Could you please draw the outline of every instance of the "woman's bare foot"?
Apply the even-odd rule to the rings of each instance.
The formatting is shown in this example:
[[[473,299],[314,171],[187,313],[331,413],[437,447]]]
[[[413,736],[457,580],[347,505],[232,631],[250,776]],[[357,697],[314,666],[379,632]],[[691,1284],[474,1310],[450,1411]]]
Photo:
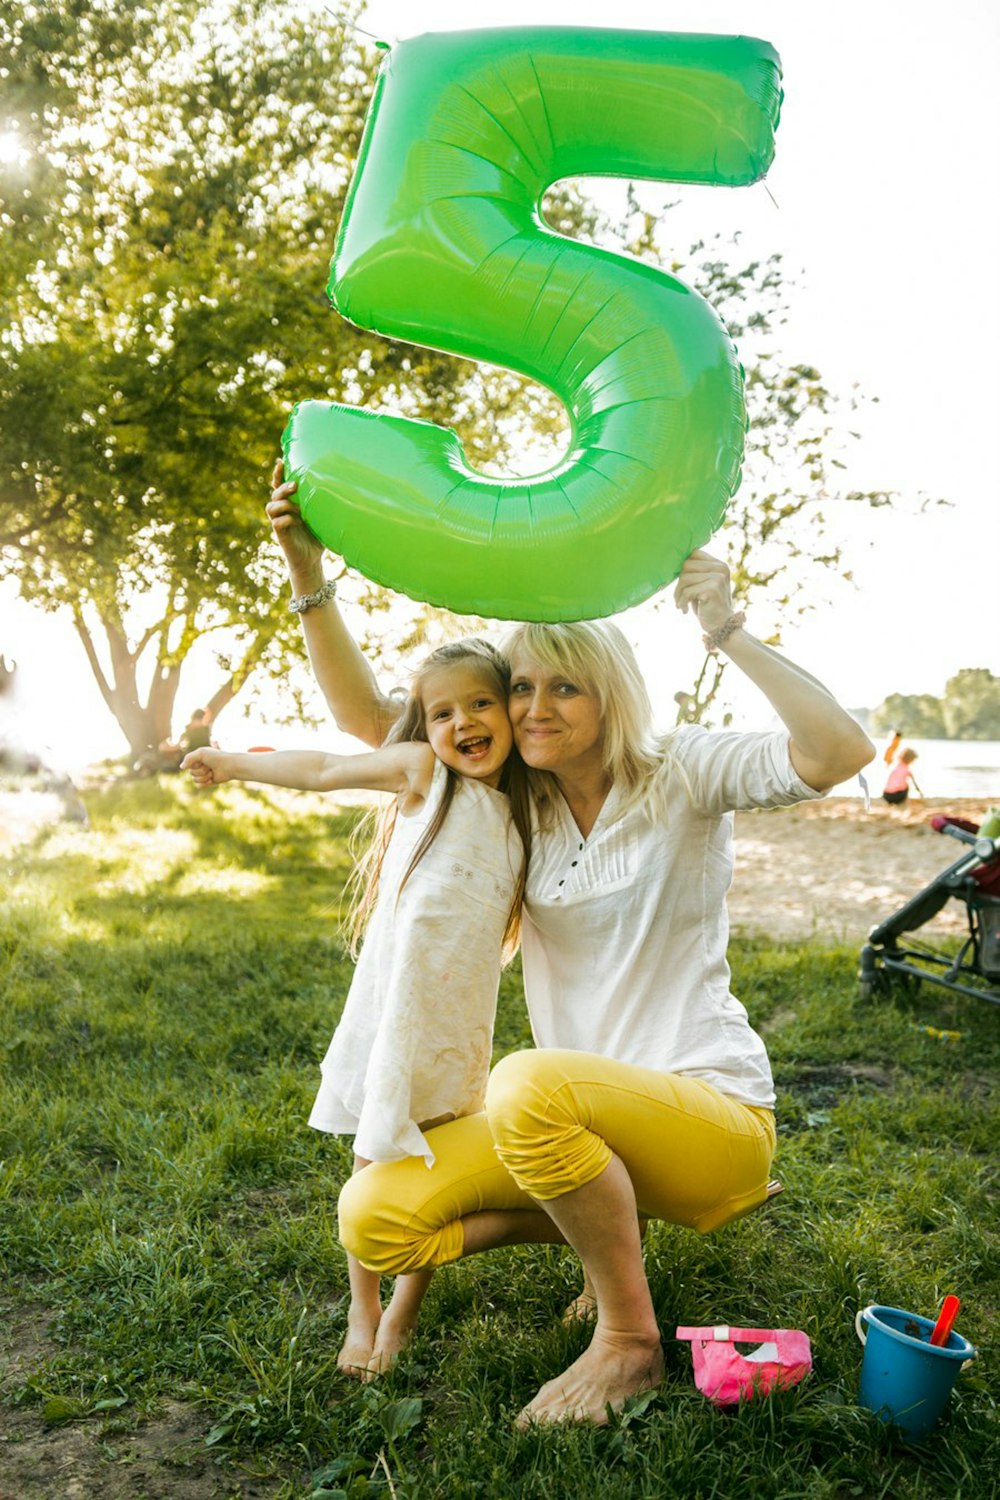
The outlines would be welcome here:
[[[348,1325],[345,1338],[337,1357],[337,1368],[343,1374],[355,1379],[366,1380],[366,1372],[373,1355],[377,1333],[380,1325],[377,1317],[352,1310],[348,1317]]]
[[[658,1384],[663,1374],[663,1356],[659,1340],[611,1334],[598,1327],[587,1350],[560,1375],[543,1386],[533,1400],[519,1414],[517,1425],[522,1431],[534,1423],[555,1423],[567,1421],[588,1421],[596,1425],[607,1425],[609,1413],[620,1411],[629,1397]]]

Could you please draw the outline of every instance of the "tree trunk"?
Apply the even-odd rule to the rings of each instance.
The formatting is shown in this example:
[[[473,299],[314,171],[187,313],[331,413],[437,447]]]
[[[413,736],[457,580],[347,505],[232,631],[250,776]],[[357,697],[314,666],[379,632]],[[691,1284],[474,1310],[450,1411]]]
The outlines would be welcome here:
[[[91,631],[79,609],[74,614],[74,623],[103,699],[128,742],[133,759],[137,759],[171,737],[171,725],[186,653],[173,653],[165,659],[166,642],[171,620],[163,621],[134,648],[130,647],[121,620],[100,609],[98,614],[107,642],[111,666],[110,681],[99,658]],[[254,638],[241,661],[222,685],[204,704],[213,722],[242,689],[264,652],[270,637],[265,630]],[[137,683],[137,666],[147,644],[158,638],[158,656],[146,704],[140,701]],[[192,631],[191,641],[198,638]]]
[[[102,610],[98,612],[107,643],[111,664],[111,680],[104,671],[91,632],[80,610],[74,612],[74,623],[102,697],[126,739],[134,759],[157,747],[170,733],[171,720],[180,674],[180,665],[165,668],[158,662],[147,703],[141,704],[137,683],[137,663],[140,652],[131,651],[121,622]]]

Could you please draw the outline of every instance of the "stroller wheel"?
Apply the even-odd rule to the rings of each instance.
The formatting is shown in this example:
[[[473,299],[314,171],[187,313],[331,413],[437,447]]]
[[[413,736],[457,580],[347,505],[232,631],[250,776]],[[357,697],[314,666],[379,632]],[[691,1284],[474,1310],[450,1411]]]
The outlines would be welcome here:
[[[859,976],[859,997],[862,1003],[870,1003],[878,999],[887,997],[891,990],[892,984],[890,976],[884,969],[879,968],[863,973]]]

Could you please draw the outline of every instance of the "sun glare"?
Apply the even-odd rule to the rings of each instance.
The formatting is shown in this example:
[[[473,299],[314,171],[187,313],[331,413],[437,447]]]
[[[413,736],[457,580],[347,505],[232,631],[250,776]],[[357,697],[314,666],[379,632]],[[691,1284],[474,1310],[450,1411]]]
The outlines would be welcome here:
[[[0,165],[23,165],[28,155],[23,143],[22,137],[16,131],[0,131]]]

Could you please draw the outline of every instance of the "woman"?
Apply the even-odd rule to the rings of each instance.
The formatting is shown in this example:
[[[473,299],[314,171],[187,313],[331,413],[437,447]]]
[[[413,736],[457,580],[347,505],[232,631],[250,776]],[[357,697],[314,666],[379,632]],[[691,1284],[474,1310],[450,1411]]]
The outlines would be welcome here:
[[[598,1313],[588,1350],[525,1407],[519,1422],[583,1419],[598,1423],[662,1375],[662,1351],[641,1254],[640,1217],[657,1217],[707,1231],[764,1199],[775,1138],[773,1089],[765,1050],[728,987],[726,893],[732,874],[731,809],[783,805],[814,797],[857,772],[874,754],[868,738],[816,680],[752,637],[733,610],[727,567],[696,551],[682,569],[674,596],[679,609],[696,613],[708,649],[721,649],[766,695],[788,730],[776,735],[709,734],[691,725],[657,741],[645,687],[624,636],[607,622],[515,628],[505,646],[512,667],[510,709],[515,743],[532,774],[537,817],[522,924],[525,994],[538,1049],[511,1055],[493,1069],[484,1112],[431,1131],[436,1166],[407,1162],[378,1165],[350,1180],[341,1196],[341,1237],[348,1250],[376,1270],[408,1273],[499,1245],[528,1241],[566,1242],[579,1253]],[[323,600],[301,616],[315,673],[341,729],[378,745],[398,713],[345,628],[322,581],[321,548],[303,527],[279,467],[268,512],[289,564],[293,593]]]

